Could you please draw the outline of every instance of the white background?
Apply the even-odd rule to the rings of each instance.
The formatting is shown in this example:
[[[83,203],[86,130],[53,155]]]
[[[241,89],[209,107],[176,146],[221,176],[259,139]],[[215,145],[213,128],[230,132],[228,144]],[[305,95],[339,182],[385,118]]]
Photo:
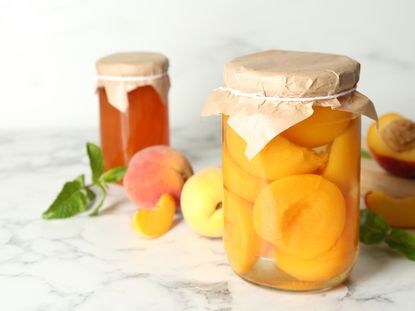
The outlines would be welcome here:
[[[414,118],[415,112],[415,1],[384,1],[376,0],[320,1],[301,0],[270,1],[214,0],[205,1],[119,0],[109,1],[87,0],[0,0],[0,128],[97,127],[97,99],[95,95],[95,59],[109,53],[125,50],[152,50],[164,52],[170,59],[172,87],[170,94],[170,119],[173,127],[198,122],[202,104],[210,90],[222,84],[223,63],[238,55],[271,48],[332,52],[351,56],[362,63],[360,90],[374,100],[380,114],[390,111],[397,111]]]

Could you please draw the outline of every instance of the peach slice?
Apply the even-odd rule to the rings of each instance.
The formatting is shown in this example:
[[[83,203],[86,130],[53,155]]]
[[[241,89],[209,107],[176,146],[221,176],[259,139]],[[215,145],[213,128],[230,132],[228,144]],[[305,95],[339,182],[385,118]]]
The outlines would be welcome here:
[[[186,157],[176,150],[167,146],[152,146],[144,149],[135,154],[129,163],[127,172],[124,178],[124,185],[128,198],[136,205],[138,209],[152,209],[163,194],[167,193],[171,195],[175,198],[177,207],[179,204],[179,200],[182,188],[185,182],[193,173],[192,168]]]
[[[317,106],[313,107],[314,113],[308,118],[286,130],[283,135],[284,136],[294,143],[309,148],[313,148],[329,144],[346,129],[350,121],[353,117],[353,113],[337,110],[333,110],[329,107],[321,107]]]
[[[255,176],[271,180],[275,180],[282,177],[290,175],[309,173],[316,171],[324,166],[328,157],[327,153],[317,153],[292,143],[281,135],[277,136],[273,139],[252,159],[248,160],[244,152],[246,147],[246,142],[229,126],[226,123],[227,118],[224,116],[225,133],[224,138],[227,149],[232,159],[247,172]]]
[[[312,174],[304,174],[285,177],[273,182],[261,191],[255,202],[253,216],[254,227],[261,238],[272,243],[283,252],[295,257],[305,259],[313,258],[323,253],[332,247],[343,231],[345,220],[345,200],[339,188],[334,184],[321,176]]]
[[[224,145],[223,149],[222,158],[223,174],[224,184],[226,188],[235,193],[242,198],[250,202],[254,202],[259,192],[269,183],[267,180],[261,179],[257,177],[250,174],[241,168],[230,156]]]
[[[329,155],[329,159],[322,175],[329,180],[337,185],[342,191],[346,195],[354,185],[358,185],[360,170],[360,118],[355,118],[350,124],[347,130],[346,130],[339,136],[332,143]]]
[[[225,189],[224,194],[224,219],[225,223],[224,244],[227,256],[230,263],[235,272],[242,274],[248,272],[255,263],[259,255],[260,245],[260,241],[254,229],[252,221],[252,204],[246,201],[229,191]]]
[[[136,212],[133,218],[132,222],[131,227],[133,231],[142,235],[148,238],[156,238],[161,236],[165,233],[171,228],[173,221],[175,213],[176,206],[174,197],[168,194],[163,194],[160,198],[156,205],[153,209],[142,209]]]
[[[390,113],[384,115],[379,118],[379,128],[376,127],[376,123],[372,124],[368,130],[367,145],[373,156],[382,167],[391,174],[403,177],[415,177],[415,123],[407,119],[396,113]]]
[[[351,200],[347,200],[346,222],[342,234],[332,247],[327,251],[312,259],[303,259],[288,254],[281,251],[277,251],[275,257],[277,266],[286,273],[299,280],[312,282],[325,281],[332,279],[343,273],[347,272],[352,266],[358,254],[358,221],[359,209],[358,198]]]
[[[383,192],[379,191],[370,192],[365,195],[365,201],[367,208],[375,212],[384,218],[389,225],[394,227],[411,228],[415,228],[415,192],[414,196],[406,198],[395,198],[391,197]]]
[[[181,196],[181,208],[184,218],[187,223],[193,230],[201,235],[214,238],[215,237],[222,237],[223,233],[223,210],[222,206],[223,196],[223,185],[222,170],[219,168],[207,168],[198,172],[194,175],[185,183]]]

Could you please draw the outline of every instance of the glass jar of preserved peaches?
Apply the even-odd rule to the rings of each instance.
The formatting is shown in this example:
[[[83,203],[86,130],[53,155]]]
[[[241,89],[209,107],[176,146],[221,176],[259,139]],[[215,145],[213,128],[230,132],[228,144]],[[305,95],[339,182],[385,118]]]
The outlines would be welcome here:
[[[205,105],[204,115],[222,114],[222,149],[224,192],[224,245],[228,260],[234,271],[246,280],[263,285],[290,291],[320,291],[336,286],[347,278],[358,254],[359,240],[360,118],[361,112],[376,119],[376,113],[370,100],[355,90],[359,75],[360,65],[348,57],[326,54],[280,51],[268,51],[238,58],[225,65],[225,87],[214,90]]]
[[[159,53],[147,52],[128,52],[108,55],[98,60],[96,65],[98,74],[98,88],[100,115],[100,128],[101,144],[107,169],[119,166],[126,166],[131,158],[137,151],[152,145],[169,145],[168,109],[167,98],[169,87],[169,78],[167,74],[168,66],[168,59]]]

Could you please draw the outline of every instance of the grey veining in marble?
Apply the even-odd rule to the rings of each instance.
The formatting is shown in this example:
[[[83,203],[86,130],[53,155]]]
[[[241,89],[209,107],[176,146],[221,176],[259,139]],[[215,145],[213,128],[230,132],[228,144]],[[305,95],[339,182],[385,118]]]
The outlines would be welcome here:
[[[3,131],[0,135],[0,310],[75,310],[306,310],[413,310],[415,291],[415,264],[397,256],[385,248],[370,248],[362,247],[360,256],[349,282],[329,292],[313,295],[291,295],[253,285],[242,280],[232,272],[226,261],[221,241],[201,237],[193,233],[184,222],[178,222],[168,234],[156,240],[145,240],[130,232],[130,219],[135,209],[126,199],[122,187],[113,186],[101,217],[91,218],[86,215],[60,221],[43,221],[39,215],[48,205],[64,181],[88,170],[84,147],[85,140],[97,141],[96,130]],[[190,128],[180,128],[173,131],[173,145],[189,156],[196,169],[220,164],[220,133],[216,122],[201,122]]]

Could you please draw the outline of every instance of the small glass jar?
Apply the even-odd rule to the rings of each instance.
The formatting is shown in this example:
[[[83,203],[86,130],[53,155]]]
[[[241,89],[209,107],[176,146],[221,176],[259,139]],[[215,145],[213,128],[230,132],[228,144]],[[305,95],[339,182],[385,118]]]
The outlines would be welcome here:
[[[216,89],[206,103],[204,115],[222,113],[222,158],[224,189],[224,245],[228,260],[233,270],[244,279],[262,285],[289,291],[319,291],[329,289],[343,282],[348,276],[358,255],[359,243],[359,204],[361,107],[371,116],[375,117],[373,105],[365,96],[354,93],[358,77],[358,63],[336,55],[278,51],[269,51],[238,58],[225,66],[225,82],[228,87]],[[330,76],[325,76],[327,72],[339,74],[338,86],[331,83]],[[291,94],[287,94],[287,80],[292,82]]]
[[[138,52],[130,53],[117,53],[102,58],[97,62],[99,106],[100,114],[100,129],[101,145],[104,156],[106,169],[121,166],[126,166],[131,158],[137,151],[152,145],[169,145],[169,137],[168,105],[167,100],[169,85],[169,79],[167,74],[168,66],[168,61],[166,57],[158,53]]]

